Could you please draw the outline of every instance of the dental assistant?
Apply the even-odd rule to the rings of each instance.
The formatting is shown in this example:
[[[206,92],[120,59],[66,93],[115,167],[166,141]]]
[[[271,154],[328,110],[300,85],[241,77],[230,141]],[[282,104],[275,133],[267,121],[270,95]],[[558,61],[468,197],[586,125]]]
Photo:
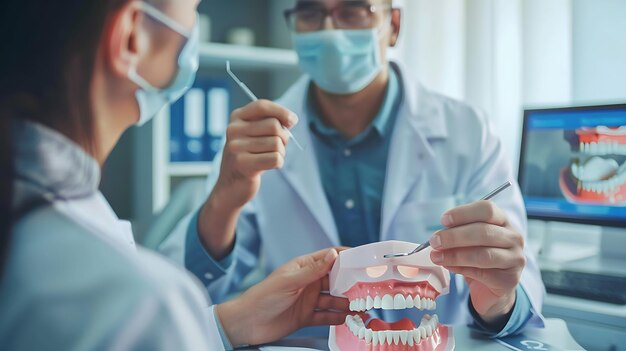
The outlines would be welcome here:
[[[378,241],[395,239],[418,243],[430,239],[433,247],[432,260],[458,274],[453,278],[449,295],[439,298],[436,312],[444,324],[471,323],[493,337],[519,332],[528,325],[542,326],[540,311],[544,291],[535,257],[524,245],[526,237],[526,216],[523,202],[517,185],[491,202],[473,202],[513,176],[501,143],[484,116],[465,104],[429,91],[408,75],[402,65],[387,59],[388,48],[396,45],[401,25],[401,11],[392,7],[391,0],[300,0],[285,14],[304,76],[276,102],[293,112],[291,119],[300,121],[292,130],[297,140],[307,146],[303,152],[295,148],[280,127],[285,121],[268,113],[265,119],[252,118],[246,109],[235,111],[228,129],[219,171],[208,178],[210,194],[202,207],[183,221],[161,248],[163,252],[181,261],[204,282],[212,298],[218,301],[237,289],[247,273],[262,263],[265,273],[303,252],[336,245],[357,246]],[[383,311],[392,317],[416,317],[414,310],[406,313]]]
[[[178,99],[192,85],[198,66],[197,0],[158,0],[145,2],[128,0],[4,0],[0,6],[1,41],[0,92],[0,350],[225,350],[235,345],[264,343],[278,339],[303,326],[342,323],[347,314],[347,301],[320,293],[328,289],[327,275],[338,253],[333,248],[295,258],[279,268],[265,280],[235,299],[211,308],[203,287],[190,275],[158,255],[135,246],[130,224],[118,219],[98,189],[101,167],[123,132],[132,125],[145,123],[167,103]],[[252,105],[248,116],[254,116],[257,110],[287,119],[289,112],[276,105]]]

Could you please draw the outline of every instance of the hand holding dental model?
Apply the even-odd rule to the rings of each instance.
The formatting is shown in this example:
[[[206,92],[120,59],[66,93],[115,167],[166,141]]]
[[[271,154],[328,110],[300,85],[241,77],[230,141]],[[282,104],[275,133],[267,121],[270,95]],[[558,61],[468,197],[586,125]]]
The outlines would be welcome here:
[[[451,328],[440,324],[437,315],[424,314],[418,327],[408,318],[391,324],[375,318],[366,325],[364,320],[357,313],[374,309],[393,310],[416,309],[415,313],[425,310],[436,310],[436,298],[449,292],[450,275],[446,269],[432,263],[429,255],[432,249],[428,248],[411,256],[383,258],[388,252],[407,252],[416,247],[414,243],[395,241],[385,241],[362,246],[341,252],[334,265],[330,275],[330,292],[332,296],[345,297],[350,301],[350,310],[355,311],[353,316],[347,316],[344,324],[330,328],[329,345],[331,351],[399,351],[403,350],[428,351],[450,351],[454,349],[454,340]]]
[[[253,344],[261,344],[279,339],[302,327],[320,325],[333,325],[343,323],[348,313],[348,301],[343,298],[335,297],[320,292],[329,290],[328,274],[338,254],[335,249],[318,251],[313,254],[297,258],[276,270],[266,279],[251,288],[238,298],[217,306],[217,312],[228,336],[233,345]]]
[[[443,215],[441,222],[447,228],[434,234],[430,241],[433,251],[429,254],[433,262],[453,272],[464,276],[469,286],[472,305],[483,321],[495,329],[501,329],[506,323],[516,301],[516,289],[526,262],[523,251],[525,239],[508,222],[506,214],[491,201],[479,201],[450,210]]]

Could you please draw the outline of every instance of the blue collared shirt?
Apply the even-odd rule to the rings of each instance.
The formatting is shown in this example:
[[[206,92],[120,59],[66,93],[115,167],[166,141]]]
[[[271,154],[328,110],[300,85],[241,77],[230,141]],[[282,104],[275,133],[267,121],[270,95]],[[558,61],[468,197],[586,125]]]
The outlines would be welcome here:
[[[532,311],[531,313],[532,306],[530,301],[522,286],[518,284],[516,288],[516,301],[508,321],[504,327],[500,330],[492,330],[487,326],[484,323],[471,304],[471,299],[469,299],[468,303],[471,314],[474,318],[474,322],[473,327],[493,338],[498,338],[505,337],[509,335],[516,334],[523,329],[532,316]]]
[[[323,188],[332,212],[342,245],[353,247],[379,241],[380,234],[383,192],[391,137],[402,99],[402,92],[397,73],[390,68],[390,77],[383,104],[370,126],[358,135],[350,139],[346,138],[335,129],[325,124],[314,105],[311,91],[308,98],[307,112],[310,122],[309,126],[312,134]]]

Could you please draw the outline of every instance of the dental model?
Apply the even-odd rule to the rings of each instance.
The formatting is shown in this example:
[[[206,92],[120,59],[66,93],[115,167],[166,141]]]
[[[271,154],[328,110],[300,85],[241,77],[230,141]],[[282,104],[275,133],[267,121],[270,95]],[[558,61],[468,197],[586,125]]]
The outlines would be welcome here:
[[[575,131],[575,136],[569,140],[574,156],[570,166],[561,170],[560,174],[559,185],[564,196],[567,200],[573,203],[620,206],[626,206],[626,162],[619,164],[618,160],[623,158],[626,153],[626,126],[611,128],[603,126],[592,128],[581,128]]]
[[[416,244],[398,241],[386,241],[367,245],[343,251],[339,255],[330,274],[330,295],[349,298],[351,311],[362,312],[374,309],[391,310],[415,309],[420,310],[436,310],[436,298],[449,292],[450,275],[447,270],[432,263],[430,259],[431,247],[412,256],[393,258],[384,258],[385,253],[408,252],[415,248]],[[329,347],[332,351],[454,351],[454,340],[451,328],[439,323],[438,316],[425,314],[422,318],[419,326],[415,326],[413,322],[406,318],[394,323],[388,323],[378,319],[371,320],[367,325],[358,315],[348,316],[344,324],[330,328]]]

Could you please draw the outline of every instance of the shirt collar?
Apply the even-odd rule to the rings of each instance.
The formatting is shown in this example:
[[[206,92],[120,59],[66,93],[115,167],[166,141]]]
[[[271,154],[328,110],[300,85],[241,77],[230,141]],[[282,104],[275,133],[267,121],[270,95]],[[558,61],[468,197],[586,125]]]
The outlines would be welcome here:
[[[394,68],[391,65],[389,71],[389,81],[383,103],[381,108],[369,127],[362,133],[354,138],[353,140],[361,139],[370,134],[372,130],[376,131],[378,135],[384,138],[390,134],[392,129],[396,108],[402,100],[402,88]],[[311,129],[321,135],[331,137],[335,137],[340,135],[337,130],[325,124],[320,117],[317,110],[313,103],[312,90],[309,88],[306,93],[307,99],[306,106],[306,110],[309,117]]]
[[[38,192],[51,195],[56,198],[68,199],[85,197],[97,192],[100,179],[100,167],[94,158],[89,155],[78,145],[56,131],[37,123],[30,122],[15,118],[13,125],[13,141],[15,156],[15,172],[17,181],[24,181],[38,188]],[[19,204],[20,197],[27,196],[16,191],[16,200]]]

